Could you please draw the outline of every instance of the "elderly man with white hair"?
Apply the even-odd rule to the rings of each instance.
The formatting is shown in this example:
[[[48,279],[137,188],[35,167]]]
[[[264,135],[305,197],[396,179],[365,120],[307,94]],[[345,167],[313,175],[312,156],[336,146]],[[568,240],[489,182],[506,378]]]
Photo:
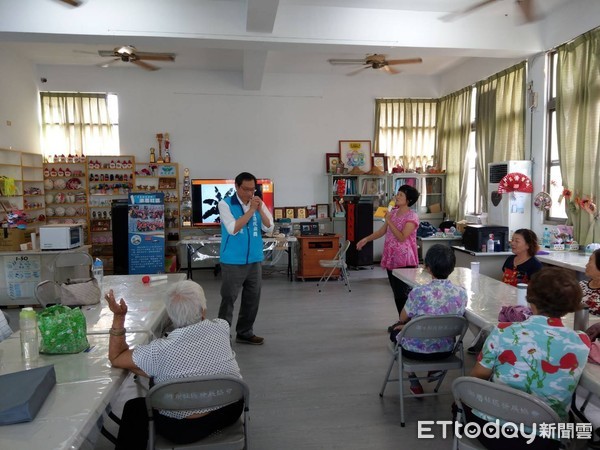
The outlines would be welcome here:
[[[114,316],[109,341],[109,360],[114,367],[128,369],[139,375],[152,378],[155,383],[188,377],[220,374],[242,377],[230,343],[230,328],[227,322],[221,319],[206,320],[206,300],[202,287],[193,281],[187,280],[179,282],[168,291],[166,302],[166,309],[175,329],[166,337],[157,339],[147,344],[130,349],[126,341],[124,328],[127,306],[123,298],[117,303],[112,289],[105,297]],[[242,413],[243,405],[242,401],[214,410],[172,411],[159,411],[155,418],[157,433],[178,444],[185,444],[196,441],[235,422]],[[145,399],[141,397],[130,400],[125,404],[115,449],[146,449],[148,434],[148,420],[145,408]]]

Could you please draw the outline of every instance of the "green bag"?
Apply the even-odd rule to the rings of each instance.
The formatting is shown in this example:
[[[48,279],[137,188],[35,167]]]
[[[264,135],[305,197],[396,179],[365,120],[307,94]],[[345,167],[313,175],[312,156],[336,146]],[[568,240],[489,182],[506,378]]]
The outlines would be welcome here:
[[[68,354],[81,352],[89,347],[89,345],[86,334],[86,319],[82,311],[78,308],[72,308],[62,305],[55,305],[42,310],[38,315],[38,325],[41,335],[41,340],[40,353],[51,354]]]

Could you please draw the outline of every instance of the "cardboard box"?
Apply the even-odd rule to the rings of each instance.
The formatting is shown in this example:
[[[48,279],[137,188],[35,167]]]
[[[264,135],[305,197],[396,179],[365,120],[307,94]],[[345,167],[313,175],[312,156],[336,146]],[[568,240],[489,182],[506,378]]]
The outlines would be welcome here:
[[[31,234],[33,233],[34,229],[28,229],[24,230],[15,228],[0,228],[0,251],[20,251],[20,244],[29,242],[31,238]]]

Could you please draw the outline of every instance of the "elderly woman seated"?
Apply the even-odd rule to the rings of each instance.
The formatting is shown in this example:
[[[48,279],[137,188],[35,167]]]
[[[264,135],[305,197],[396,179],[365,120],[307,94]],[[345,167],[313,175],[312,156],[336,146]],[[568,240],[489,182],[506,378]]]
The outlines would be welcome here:
[[[206,300],[202,287],[195,282],[186,280],[178,283],[168,292],[166,302],[167,312],[175,328],[168,336],[131,349],[126,342],[124,325],[128,307],[123,299],[117,302],[112,289],[105,297],[113,314],[113,324],[110,331],[109,358],[113,366],[130,370],[139,375],[152,378],[155,383],[186,377],[223,374],[242,378],[230,344],[230,330],[227,322],[220,319],[206,320]],[[215,410],[173,411],[159,411],[155,418],[157,432],[174,443],[185,444],[196,441],[235,422],[241,415],[244,403],[241,401]],[[144,397],[129,400],[125,405],[115,449],[146,449],[148,437],[148,422]]]
[[[499,323],[487,339],[472,371],[471,376],[505,384],[538,397],[550,406],[563,420],[567,421],[570,401],[585,366],[591,345],[588,336],[583,332],[577,332],[563,325],[561,317],[581,308],[582,291],[574,274],[568,270],[555,267],[541,269],[533,275],[528,285],[527,296],[533,315],[523,322],[507,323]],[[530,445],[525,445],[521,440],[516,438],[505,441],[501,438],[493,439],[480,436],[479,440],[488,448],[525,448],[529,449],[540,448],[548,449],[558,448],[559,442],[555,440],[538,438]],[[473,410],[473,418],[467,411],[467,418],[482,424],[495,419]]]
[[[415,317],[426,315],[439,315],[450,314],[463,315],[468,301],[467,293],[464,288],[454,285],[448,278],[455,268],[456,259],[453,251],[450,247],[436,243],[427,252],[424,260],[425,270],[431,274],[433,280],[427,285],[416,287],[409,293],[407,301],[401,312],[399,323],[390,334],[390,339],[395,343],[398,339],[398,334],[406,323]],[[426,339],[402,338],[399,342],[402,353],[406,357],[419,360],[437,360],[446,358],[451,355],[454,344],[454,339]],[[410,391],[416,396],[424,393],[423,387],[414,373],[409,373]],[[430,381],[436,381],[441,374],[437,372],[428,373]]]

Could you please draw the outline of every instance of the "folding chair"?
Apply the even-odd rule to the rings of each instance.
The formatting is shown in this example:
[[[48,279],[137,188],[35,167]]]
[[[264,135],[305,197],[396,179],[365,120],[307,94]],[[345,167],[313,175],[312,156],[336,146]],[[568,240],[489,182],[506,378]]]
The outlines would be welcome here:
[[[463,376],[455,379],[452,385],[453,396],[458,409],[457,421],[464,423],[468,422],[465,412],[465,407],[476,410],[505,422],[510,422],[518,425],[523,424],[531,429],[532,424],[544,423],[548,425],[548,429],[556,431],[561,420],[556,412],[539,398],[527,393],[505,385],[473,377]],[[453,450],[464,449],[480,450],[486,448],[477,438],[465,436],[463,432],[460,438],[455,433],[453,445]]]
[[[465,375],[464,362],[463,339],[468,327],[468,322],[463,316],[451,315],[437,315],[433,316],[420,316],[412,319],[405,325],[399,334],[398,341],[402,338],[430,339],[435,338],[455,338],[455,344],[452,350],[452,355],[444,359],[427,361],[411,359],[403,356],[400,345],[391,343],[389,347],[392,355],[379,396],[382,397],[388,382],[393,381],[399,381],[399,394],[401,414],[401,426],[405,427],[404,406],[404,398],[408,396],[421,397],[439,395],[438,391],[446,375],[448,370],[461,370],[461,374]],[[421,372],[442,371],[439,377],[433,393],[427,393],[416,395],[410,393],[405,393],[403,381],[409,381],[408,376],[404,377],[404,372]],[[398,378],[390,378],[394,362],[398,362]],[[417,376],[416,379],[425,379],[429,376]]]
[[[249,398],[249,389],[247,384],[239,378],[223,375],[184,378],[157,384],[150,389],[146,397],[146,406],[149,419],[149,442],[148,449],[152,450],[165,449],[203,449],[236,450],[247,449]],[[156,434],[153,417],[153,409],[162,410],[191,410],[226,406],[240,400],[244,399],[244,408],[242,416],[237,422],[205,438],[193,443],[184,445],[177,445]]]
[[[318,292],[321,292],[327,282],[336,270],[340,271],[340,276],[344,282],[348,289],[348,292],[351,292],[347,269],[346,257],[346,253],[351,243],[348,239],[340,248],[333,260],[319,260],[319,265],[326,269],[330,269],[329,272],[325,271],[317,284]],[[321,282],[323,282],[322,287]]]
[[[43,281],[36,286],[35,293],[35,297],[43,307],[49,304],[59,304],[61,296],[59,285],[65,282],[69,279],[86,278],[92,278],[92,271],[93,259],[88,252],[78,251],[75,252],[69,252],[59,253],[54,260],[52,266],[53,279]]]

